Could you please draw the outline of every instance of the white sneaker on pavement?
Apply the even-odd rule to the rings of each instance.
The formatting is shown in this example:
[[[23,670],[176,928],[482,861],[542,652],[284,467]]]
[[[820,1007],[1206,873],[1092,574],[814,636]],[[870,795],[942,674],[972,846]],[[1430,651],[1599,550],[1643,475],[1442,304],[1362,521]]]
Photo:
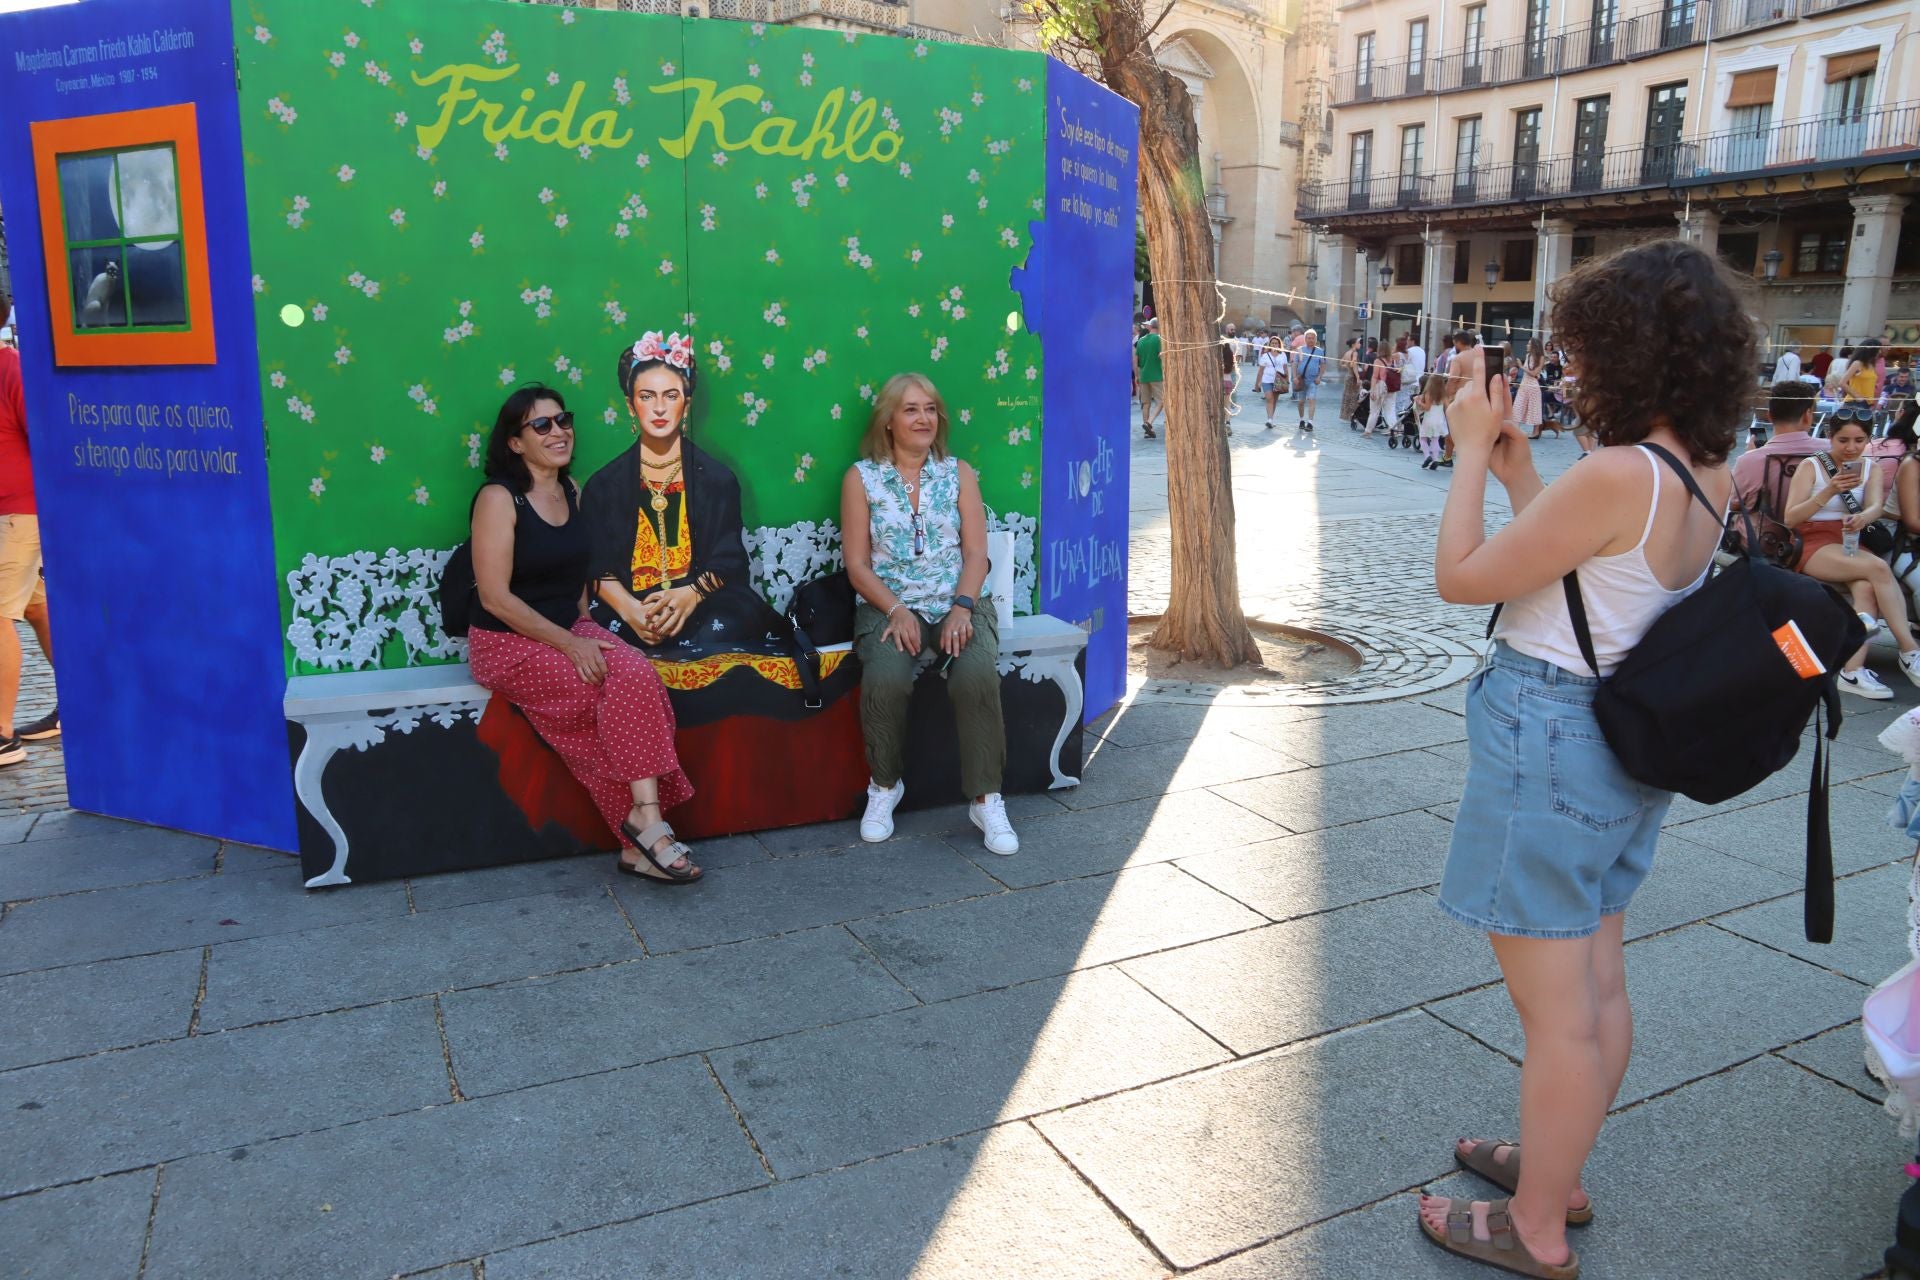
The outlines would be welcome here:
[[[984,833],[984,845],[989,851],[1003,856],[1018,853],[1019,842],[1008,817],[1002,796],[997,792],[985,796],[983,800],[969,805],[969,819]]]
[[[1899,658],[1900,667],[1909,680],[1916,685],[1920,685],[1920,650],[1903,653]]]
[[[1838,689],[1871,700],[1885,700],[1893,697],[1893,691],[1879,680],[1870,669],[1863,667],[1855,671],[1843,670],[1838,673]],[[1920,684],[1920,677],[1916,677],[1909,667],[1908,675]],[[1903,655],[1902,666],[1907,667]]]
[[[867,792],[867,805],[860,824],[860,834],[863,841],[876,843],[888,840],[894,832],[893,812],[904,796],[904,781],[897,781],[890,789],[880,789],[870,782]]]

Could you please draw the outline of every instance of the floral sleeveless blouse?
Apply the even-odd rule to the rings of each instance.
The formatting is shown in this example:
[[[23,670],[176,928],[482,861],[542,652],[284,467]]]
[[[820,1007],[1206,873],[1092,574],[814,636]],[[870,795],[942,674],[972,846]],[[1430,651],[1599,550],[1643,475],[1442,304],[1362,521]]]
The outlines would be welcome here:
[[[959,459],[951,457],[938,461],[929,458],[922,471],[918,536],[914,510],[900,475],[891,462],[860,461],[855,463],[869,503],[872,568],[884,584],[914,613],[933,621],[948,613],[961,576],[962,560],[959,499]]]

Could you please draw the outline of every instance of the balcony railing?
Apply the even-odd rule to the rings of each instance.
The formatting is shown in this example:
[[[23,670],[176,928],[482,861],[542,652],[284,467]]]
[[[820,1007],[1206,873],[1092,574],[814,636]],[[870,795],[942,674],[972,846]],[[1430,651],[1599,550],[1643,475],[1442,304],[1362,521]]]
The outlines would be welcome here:
[[[1727,131],[1700,140],[1617,147],[1591,153],[1567,155],[1432,174],[1390,174],[1331,180],[1301,188],[1298,216],[1307,221],[1342,215],[1522,202],[1685,185],[1747,174],[1817,169],[1920,157],[1920,102],[1908,102],[1854,114],[1811,117],[1756,130]]]
[[[1832,167],[1920,153],[1920,102],[1908,102],[1858,112],[1819,115],[1754,129],[1728,130],[1683,146],[1677,181],[1702,180],[1776,170]]]
[[[1486,46],[1475,52],[1459,50],[1429,58],[1351,66],[1335,72],[1334,105],[1346,105],[1430,93],[1446,93],[1515,83],[1644,58],[1778,22],[1792,20],[1798,13],[1862,2],[1859,0],[1700,0],[1695,4],[1665,4],[1644,13],[1601,24],[1588,24],[1532,39],[1519,39]]]

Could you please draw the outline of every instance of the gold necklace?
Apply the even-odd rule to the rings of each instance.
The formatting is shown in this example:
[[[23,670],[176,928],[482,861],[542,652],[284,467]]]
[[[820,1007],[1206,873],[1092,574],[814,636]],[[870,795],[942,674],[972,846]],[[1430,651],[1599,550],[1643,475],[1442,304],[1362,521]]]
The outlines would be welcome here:
[[[642,484],[651,494],[650,506],[656,514],[664,513],[669,505],[666,491],[681,474],[681,461],[676,458],[668,464],[663,464],[659,469],[664,469],[666,474],[657,481],[642,474]],[[663,526],[661,540],[663,547],[665,538]]]

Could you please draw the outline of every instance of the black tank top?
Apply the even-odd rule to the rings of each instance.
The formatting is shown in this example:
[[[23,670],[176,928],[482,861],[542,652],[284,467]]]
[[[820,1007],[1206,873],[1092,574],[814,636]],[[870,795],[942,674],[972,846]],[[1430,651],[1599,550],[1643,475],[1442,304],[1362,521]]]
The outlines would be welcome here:
[[[576,493],[570,480],[563,484],[569,515],[565,525],[550,525],[524,496],[498,480],[508,490],[517,504],[510,591],[545,619],[568,631],[579,617],[579,600],[590,575],[590,537],[585,521],[580,518]],[[494,631],[511,631],[475,600],[469,627]]]

